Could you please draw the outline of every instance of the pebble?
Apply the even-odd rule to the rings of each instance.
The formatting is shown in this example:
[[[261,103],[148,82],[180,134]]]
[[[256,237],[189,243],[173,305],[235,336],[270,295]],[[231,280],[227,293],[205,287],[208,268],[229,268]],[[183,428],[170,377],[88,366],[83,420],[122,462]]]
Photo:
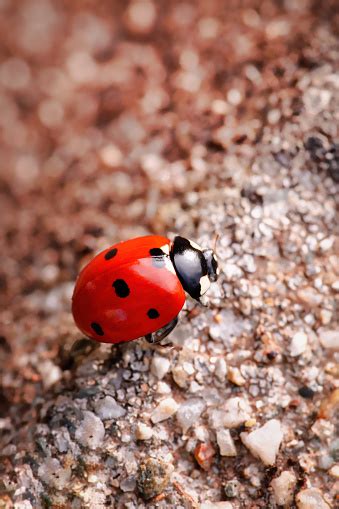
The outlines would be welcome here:
[[[152,374],[158,378],[160,380],[166,375],[169,370],[170,366],[170,362],[167,358],[159,356],[156,356],[152,358],[151,369]]]
[[[95,410],[99,417],[103,420],[113,419],[117,419],[126,415],[126,410],[116,402],[114,398],[110,396],[107,396],[102,399],[98,400],[95,405]]]
[[[75,435],[76,440],[82,445],[91,449],[95,449],[101,445],[103,441],[105,435],[105,431],[104,426],[101,420],[93,413],[89,411],[84,411],[84,417],[80,425],[76,430]]]
[[[320,342],[323,347],[324,348],[330,350],[339,351],[339,331],[337,330],[330,330],[320,329],[318,330],[319,338]]]
[[[151,418],[152,422],[155,424],[167,419],[173,415],[177,412],[179,406],[175,400],[173,398],[169,397],[161,401],[157,407],[156,407],[152,413]]]
[[[321,309],[320,314],[320,318],[322,325],[327,325],[331,322],[333,314],[330,310],[325,309]]]
[[[293,337],[290,346],[290,356],[295,357],[299,356],[304,353],[307,347],[308,340],[307,335],[303,332],[297,332]]]
[[[134,476],[130,476],[120,482],[120,489],[124,492],[132,492],[135,490],[136,484],[136,480]]]
[[[283,506],[291,504],[293,500],[293,496],[297,480],[295,475],[293,471],[283,471],[280,476],[272,480],[271,485],[273,492],[274,498],[277,505],[281,505]]]
[[[136,431],[136,438],[139,440],[148,440],[153,437],[153,432],[152,428],[141,422],[137,424]]]
[[[235,498],[239,496],[240,486],[240,484],[238,480],[236,479],[234,479],[226,482],[224,487],[224,491],[226,498]]]
[[[226,361],[222,358],[218,358],[215,364],[215,370],[214,372],[219,381],[222,382],[225,380],[227,373],[227,366]]]
[[[140,464],[137,476],[137,487],[140,494],[146,500],[150,499],[162,493],[169,483],[170,477],[170,470],[168,464],[158,459],[148,458],[147,460]]]
[[[70,467],[63,468],[58,460],[54,458],[48,458],[39,466],[38,474],[42,481],[51,486],[57,489],[62,489],[66,486],[70,479],[72,473]]]
[[[101,148],[99,152],[99,156],[103,163],[108,166],[110,167],[114,167],[118,166],[122,163],[123,159],[123,155],[118,147],[112,144],[108,144]]]
[[[238,454],[237,453],[234,442],[228,429],[222,429],[217,432],[217,441],[219,448],[221,456],[229,456],[227,457],[235,456]]]
[[[189,380],[189,376],[187,372],[188,371],[185,371],[182,365],[177,365],[172,368],[172,375],[174,380],[179,387],[183,388],[187,388]]]
[[[329,471],[329,474],[334,477],[338,479],[339,479],[339,464],[336,464],[332,466]]]
[[[223,409],[217,409],[213,410],[211,417],[211,423],[213,428],[217,429],[221,427],[231,428],[235,428],[239,426],[251,418],[251,408],[248,402],[244,398],[236,397],[228,399],[225,404]]]
[[[323,495],[320,490],[314,488],[311,488],[300,491],[296,497],[296,503],[298,509],[331,509],[329,504],[324,500]]]
[[[215,453],[215,449],[214,448],[210,442],[205,442],[207,443],[201,443],[196,446],[194,452],[194,456],[197,462],[203,470],[208,471],[211,467],[214,460]]]
[[[249,433],[244,432],[240,434],[241,439],[244,444],[251,452],[254,456],[259,458],[265,465],[269,466],[275,464],[277,454],[283,438],[283,433],[280,421],[276,419],[272,419],[260,428]]]
[[[227,376],[228,380],[234,384],[238,386],[242,386],[247,383],[246,382],[245,378],[242,375],[237,367],[229,367],[228,369]]]
[[[325,252],[331,249],[334,243],[334,237],[328,237],[324,239],[319,243],[319,247],[322,252]]]
[[[296,293],[298,298],[301,302],[303,304],[310,307],[311,309],[313,308],[317,308],[322,302],[323,298],[314,288],[310,287],[304,287],[306,288],[299,289]]]
[[[198,421],[200,416],[204,410],[206,405],[202,399],[198,398],[193,398],[188,400],[181,404],[178,410],[176,415],[178,422],[182,428],[184,433],[186,433],[188,429]]]
[[[171,391],[171,387],[165,382],[158,381],[156,392],[159,394],[169,394],[173,391]]]
[[[42,362],[37,365],[42,381],[44,388],[47,389],[49,388],[61,379],[62,375],[61,369],[49,360]]]

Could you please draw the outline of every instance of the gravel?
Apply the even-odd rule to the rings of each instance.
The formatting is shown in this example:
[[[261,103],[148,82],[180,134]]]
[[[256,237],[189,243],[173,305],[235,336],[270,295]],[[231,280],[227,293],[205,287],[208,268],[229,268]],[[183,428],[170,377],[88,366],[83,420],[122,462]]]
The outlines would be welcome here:
[[[338,185],[339,179],[337,2],[249,0],[242,2],[157,2],[153,0],[64,2],[53,0],[0,1],[0,37],[3,48],[0,65],[0,173],[1,250],[0,373],[0,507],[19,509],[127,507],[194,508],[209,504],[213,507],[276,509],[283,499],[292,508],[336,508],[338,449],[338,251]],[[212,284],[202,307],[188,299],[171,338],[176,348],[164,351],[141,340],[117,346],[87,342],[73,324],[69,305],[77,273],[96,253],[118,241],[148,233],[187,236],[209,249],[215,242],[221,270],[219,281]]]
[[[275,464],[277,455],[283,438],[283,434],[280,421],[272,419],[256,430],[249,433],[244,432],[240,434],[241,439],[245,446],[250,450],[252,454],[260,459],[267,466]]]

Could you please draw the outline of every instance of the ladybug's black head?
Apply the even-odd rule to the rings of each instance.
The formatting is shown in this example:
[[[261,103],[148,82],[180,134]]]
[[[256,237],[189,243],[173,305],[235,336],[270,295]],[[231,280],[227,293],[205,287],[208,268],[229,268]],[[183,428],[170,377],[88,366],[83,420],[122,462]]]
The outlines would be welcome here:
[[[200,297],[208,290],[211,281],[216,281],[218,274],[218,264],[213,251],[209,249],[203,251],[198,245],[191,241],[180,236],[176,236],[172,244],[171,249],[170,256],[177,275],[185,291],[193,298],[199,301]]]

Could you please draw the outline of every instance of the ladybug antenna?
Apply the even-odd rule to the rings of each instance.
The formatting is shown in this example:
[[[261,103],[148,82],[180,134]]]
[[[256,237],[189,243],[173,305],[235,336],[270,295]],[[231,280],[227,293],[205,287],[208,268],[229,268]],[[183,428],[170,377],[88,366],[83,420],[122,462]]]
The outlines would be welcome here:
[[[213,250],[216,254],[217,250],[217,245],[218,241],[220,238],[220,234],[218,233],[216,233],[214,240],[214,245]]]

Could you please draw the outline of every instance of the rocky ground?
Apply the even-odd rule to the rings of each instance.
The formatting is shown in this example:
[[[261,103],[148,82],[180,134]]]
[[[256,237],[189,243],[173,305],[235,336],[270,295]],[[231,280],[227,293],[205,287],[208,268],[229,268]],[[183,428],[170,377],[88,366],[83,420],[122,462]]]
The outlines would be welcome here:
[[[338,15],[335,2],[245,0],[197,2],[135,0],[131,2],[103,1],[0,0],[0,128],[1,243],[0,432],[0,509],[160,508],[243,509],[275,508],[322,509],[338,507],[339,445],[336,417],[338,402],[338,331],[336,300],[339,287],[336,201],[339,177],[339,138]],[[139,341],[121,346],[97,345],[82,338],[70,315],[70,299],[77,272],[95,253],[117,241],[150,232],[172,235],[178,232],[210,248],[219,233],[217,252],[223,272],[208,294],[208,307],[197,307],[189,300],[171,337],[178,347],[168,352]]]

